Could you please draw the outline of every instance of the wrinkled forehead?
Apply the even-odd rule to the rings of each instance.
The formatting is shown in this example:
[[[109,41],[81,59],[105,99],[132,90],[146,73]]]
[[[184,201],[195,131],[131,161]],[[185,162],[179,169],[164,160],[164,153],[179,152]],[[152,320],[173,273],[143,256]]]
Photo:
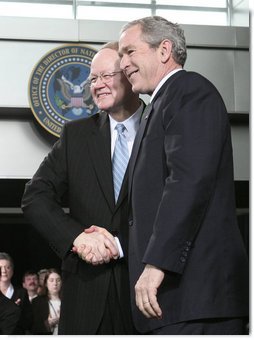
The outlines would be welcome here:
[[[120,56],[127,51],[132,48],[135,48],[141,43],[142,39],[142,35],[141,28],[138,24],[127,29],[120,34],[119,43],[119,48],[118,52]]]
[[[8,260],[4,259],[0,259],[0,267],[3,266],[5,266],[12,267],[12,263]]]

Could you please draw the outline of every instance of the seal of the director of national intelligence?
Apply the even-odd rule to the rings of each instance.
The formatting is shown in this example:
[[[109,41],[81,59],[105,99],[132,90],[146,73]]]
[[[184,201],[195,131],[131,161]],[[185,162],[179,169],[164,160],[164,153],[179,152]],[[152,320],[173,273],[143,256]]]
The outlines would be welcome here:
[[[60,136],[63,125],[68,121],[84,117],[88,117],[97,112],[97,108],[92,99],[89,85],[87,81],[90,71],[91,60],[98,51],[86,45],[76,45],[68,44],[52,50],[44,56],[35,66],[32,72],[29,82],[29,102],[33,113],[37,121],[50,133],[58,137]]]

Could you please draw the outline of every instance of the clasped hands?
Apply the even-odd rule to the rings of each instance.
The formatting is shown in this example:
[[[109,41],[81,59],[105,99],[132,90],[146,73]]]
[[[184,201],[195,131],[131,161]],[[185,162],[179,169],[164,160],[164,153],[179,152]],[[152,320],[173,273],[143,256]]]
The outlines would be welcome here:
[[[104,228],[93,225],[89,228],[84,230],[74,241],[72,251],[76,253],[84,261],[93,265],[97,265],[110,262],[110,260],[119,258],[119,251],[114,236],[110,233]]]
[[[59,316],[55,317],[51,317],[51,315],[49,315],[48,319],[48,323],[50,327],[50,328],[54,328],[59,322]]]
[[[77,253],[79,257],[88,263],[95,265],[106,263],[113,259],[117,259],[119,256],[119,251],[114,236],[105,229],[97,226],[91,226],[90,228],[86,229],[75,239],[74,243],[73,251]],[[164,272],[160,269],[154,266],[147,264],[144,269],[135,286],[136,304],[143,315],[148,318],[153,318],[162,319],[162,311],[157,299],[157,291],[164,278]]]

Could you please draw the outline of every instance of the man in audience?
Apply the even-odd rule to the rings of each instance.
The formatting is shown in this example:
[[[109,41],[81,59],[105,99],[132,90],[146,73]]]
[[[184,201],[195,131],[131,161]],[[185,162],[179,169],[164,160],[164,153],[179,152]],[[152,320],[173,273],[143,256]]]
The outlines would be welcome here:
[[[14,302],[9,299],[3,294],[1,290],[0,291],[0,335],[9,335],[13,334],[19,320],[21,311],[20,309]],[[1,266],[0,268],[0,280],[1,278]]]
[[[25,288],[27,291],[30,302],[32,302],[32,299],[36,297],[38,294],[39,280],[37,272],[30,270],[24,273],[22,282],[23,288]]]
[[[17,335],[21,335],[30,334],[30,332],[32,321],[32,308],[29,302],[27,291],[21,287],[14,286],[11,281],[14,273],[14,263],[10,255],[4,252],[0,252],[0,267],[1,271],[0,284],[0,290],[2,293],[4,295],[19,307],[20,311],[20,316],[17,324],[13,334]]]

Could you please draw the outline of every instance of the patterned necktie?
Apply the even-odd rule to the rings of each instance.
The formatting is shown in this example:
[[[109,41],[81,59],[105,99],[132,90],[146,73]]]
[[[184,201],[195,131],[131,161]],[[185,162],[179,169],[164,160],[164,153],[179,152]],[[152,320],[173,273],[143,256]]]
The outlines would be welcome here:
[[[126,136],[125,138],[124,132],[126,129],[124,125],[122,124],[117,124],[115,128],[116,129],[118,134],[117,137],[114,150],[113,158],[112,162],[113,162],[112,166],[113,172],[114,192],[115,196],[115,202],[117,202],[123,179],[125,173],[129,158],[129,154],[128,150]]]

